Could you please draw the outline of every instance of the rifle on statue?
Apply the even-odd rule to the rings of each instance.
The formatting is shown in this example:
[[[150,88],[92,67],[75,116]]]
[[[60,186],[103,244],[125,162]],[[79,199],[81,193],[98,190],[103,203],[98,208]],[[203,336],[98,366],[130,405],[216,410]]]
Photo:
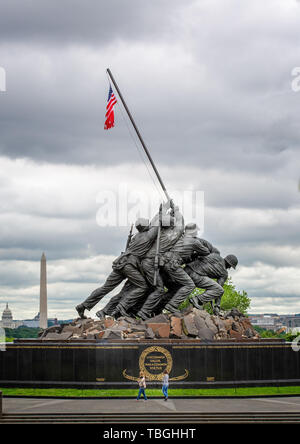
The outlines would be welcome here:
[[[132,223],[131,227],[127,240],[125,251],[127,250],[130,244],[131,240],[133,236],[132,233],[133,229],[133,225]]]
[[[154,286],[158,285],[157,284],[157,280],[159,271],[159,267],[160,249],[160,238],[162,223],[162,204],[160,204],[159,211],[159,221],[157,237],[156,250],[155,258],[154,263]]]

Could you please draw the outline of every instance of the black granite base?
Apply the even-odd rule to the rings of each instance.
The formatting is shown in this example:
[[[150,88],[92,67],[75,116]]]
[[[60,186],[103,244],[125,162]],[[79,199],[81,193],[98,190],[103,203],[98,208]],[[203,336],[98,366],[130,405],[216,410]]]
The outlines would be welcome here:
[[[300,353],[293,351],[291,344],[283,341],[271,341],[267,339],[258,341],[222,341],[205,342],[198,340],[185,341],[179,340],[155,341],[86,342],[49,342],[36,340],[22,341],[7,344],[6,351],[0,352],[0,387],[32,387],[127,388],[137,387],[136,380],[141,369],[145,372],[148,386],[161,386],[163,370],[169,369],[171,386],[181,388],[220,387],[264,385],[300,385]]]

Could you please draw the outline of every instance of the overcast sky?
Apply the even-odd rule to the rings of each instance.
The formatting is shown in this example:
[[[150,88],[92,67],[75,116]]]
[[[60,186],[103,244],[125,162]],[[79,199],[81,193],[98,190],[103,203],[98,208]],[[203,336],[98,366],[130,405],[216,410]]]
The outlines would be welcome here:
[[[138,191],[158,200],[161,196],[137,150],[137,142],[120,103],[116,107],[116,127],[106,132],[103,127],[108,88],[107,67],[111,69],[169,190],[173,191],[200,190],[204,192],[204,237],[220,249],[223,256],[233,252],[239,259],[239,267],[230,274],[236,287],[247,292],[252,301],[250,312],[300,313],[300,194],[298,188],[300,173],[300,93],[292,89],[292,70],[300,65],[300,2],[295,0],[185,0],[112,0],[108,2],[96,0],[1,0],[0,29],[0,66],[6,70],[6,91],[0,93],[0,316],[7,301],[16,319],[32,318],[39,310],[39,260],[44,250],[48,261],[48,314],[63,319],[77,316],[73,308],[102,283],[111,269],[111,262],[124,248],[129,226],[100,227],[97,222],[100,193],[126,188],[129,194]]]

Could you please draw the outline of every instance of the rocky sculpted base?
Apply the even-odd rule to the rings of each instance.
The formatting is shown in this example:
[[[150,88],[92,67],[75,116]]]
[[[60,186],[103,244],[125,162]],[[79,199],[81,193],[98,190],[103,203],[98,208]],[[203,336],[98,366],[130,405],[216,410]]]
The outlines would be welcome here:
[[[100,320],[95,320],[91,318],[84,319],[78,318],[67,324],[61,324],[52,326],[42,331],[39,338],[41,340],[64,340],[85,339],[89,340],[100,339],[116,339],[120,340],[145,339],[151,339],[151,340],[168,338],[179,339],[191,339],[212,340],[235,339],[239,340],[246,339],[259,339],[259,335],[252,326],[250,320],[236,309],[230,311],[217,316],[211,315],[206,311],[190,307],[181,313],[175,314],[161,314],[143,321],[138,319],[123,317],[116,320],[110,317]]]

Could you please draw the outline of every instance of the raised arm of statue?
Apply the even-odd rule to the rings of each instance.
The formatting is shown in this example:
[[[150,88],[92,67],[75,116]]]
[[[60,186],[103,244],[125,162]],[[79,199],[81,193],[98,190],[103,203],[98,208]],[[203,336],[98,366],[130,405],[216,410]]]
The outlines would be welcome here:
[[[165,216],[170,208],[170,200],[168,200],[168,201],[162,204],[162,216]],[[150,226],[154,226],[158,227],[159,223],[159,212],[157,212],[157,213],[150,222]]]

